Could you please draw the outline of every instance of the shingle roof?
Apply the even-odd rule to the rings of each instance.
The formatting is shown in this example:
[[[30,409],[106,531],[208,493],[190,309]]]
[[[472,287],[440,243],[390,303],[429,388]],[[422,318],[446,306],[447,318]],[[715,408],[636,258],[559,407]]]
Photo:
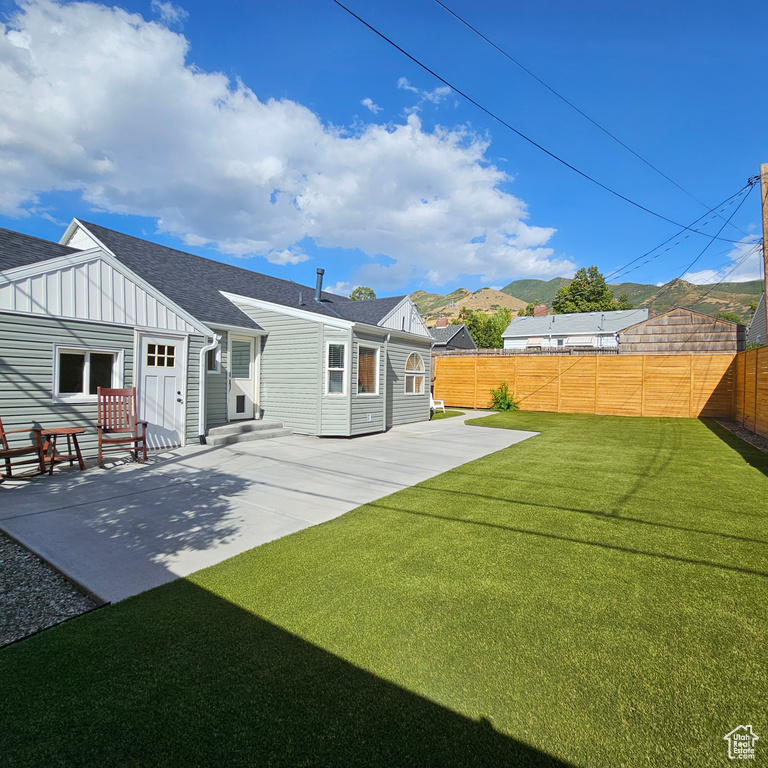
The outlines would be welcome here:
[[[76,249],[6,229],[0,228],[0,271],[26,266],[40,261],[76,253]]]
[[[633,309],[603,312],[577,313],[570,313],[537,317],[515,317],[501,336],[505,338],[557,335],[616,333],[629,326],[648,319],[648,309]]]
[[[259,327],[218,292],[223,291],[335,318],[375,325],[387,315],[404,297],[395,297],[363,301],[352,301],[348,298],[323,291],[320,302],[315,302],[315,288],[190,254],[111,230],[92,223],[81,221],[84,227],[109,249],[125,265],[194,316],[208,323],[253,327]],[[303,303],[299,305],[300,292]]]
[[[465,327],[463,323],[459,325],[450,325],[442,327],[431,327],[429,330],[432,336],[438,344],[447,344],[461,329]]]
[[[766,294],[763,293],[758,303],[757,308],[750,322],[747,332],[746,340],[748,344],[753,343],[766,344],[768,341],[766,323]]]

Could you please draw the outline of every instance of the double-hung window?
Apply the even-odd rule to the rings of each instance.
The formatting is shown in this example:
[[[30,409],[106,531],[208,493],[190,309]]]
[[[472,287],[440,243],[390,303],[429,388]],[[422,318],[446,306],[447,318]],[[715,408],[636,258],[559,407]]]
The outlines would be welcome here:
[[[405,369],[405,395],[421,395],[425,393],[425,366],[422,357],[417,353],[413,353],[407,358]]]
[[[332,343],[328,342],[327,347],[326,394],[331,395],[344,395],[346,392],[346,369],[345,365],[346,351],[346,345],[342,343]]]
[[[97,387],[120,387],[122,383],[122,350],[76,348],[54,346],[53,399],[59,402],[86,401],[96,401]]]

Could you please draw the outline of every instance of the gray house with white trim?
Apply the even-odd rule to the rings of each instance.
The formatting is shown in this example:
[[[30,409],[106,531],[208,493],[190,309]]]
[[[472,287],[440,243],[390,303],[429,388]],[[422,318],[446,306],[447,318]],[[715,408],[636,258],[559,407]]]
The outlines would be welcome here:
[[[0,414],[7,429],[32,425],[89,427],[82,444],[88,449],[95,443],[96,386],[137,386],[140,417],[149,421],[150,447],[161,448],[199,441],[213,426],[253,419],[277,420],[298,434],[324,436],[352,436],[385,430],[396,424],[429,419],[430,335],[412,301],[406,296],[356,302],[321,290],[322,269],[314,288],[193,255],[75,219],[57,244],[0,228]]]
[[[512,350],[573,348],[594,349],[616,349],[618,345],[618,333],[625,328],[648,319],[648,308],[599,312],[570,313],[536,316],[517,316],[502,334],[503,348]]]

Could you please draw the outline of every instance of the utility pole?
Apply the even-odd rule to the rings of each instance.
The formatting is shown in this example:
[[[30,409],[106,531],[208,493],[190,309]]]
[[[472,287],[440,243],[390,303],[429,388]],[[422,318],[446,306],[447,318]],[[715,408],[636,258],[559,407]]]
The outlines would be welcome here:
[[[762,214],[763,256],[763,268],[764,280],[766,323],[768,328],[768,163],[760,165],[761,194]]]

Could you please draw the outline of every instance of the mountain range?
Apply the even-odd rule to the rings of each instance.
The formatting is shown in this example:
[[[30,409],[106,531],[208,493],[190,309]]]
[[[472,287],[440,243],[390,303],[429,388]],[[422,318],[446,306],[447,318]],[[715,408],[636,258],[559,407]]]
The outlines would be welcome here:
[[[705,314],[714,315],[719,312],[733,312],[748,324],[750,316],[749,302],[758,300],[764,289],[763,281],[734,282],[715,285],[696,285],[680,279],[676,279],[660,286],[629,282],[609,284],[615,295],[627,294],[630,301],[635,307],[648,307],[652,316],[662,313],[677,306],[683,306]],[[410,296],[429,325],[433,324],[441,314],[450,318],[457,316],[462,307],[492,312],[503,306],[508,306],[514,314],[530,302],[541,302],[550,308],[558,288],[570,283],[570,279],[558,277],[548,281],[527,279],[513,281],[500,290],[485,288],[475,292],[459,289],[445,296],[418,290]]]

